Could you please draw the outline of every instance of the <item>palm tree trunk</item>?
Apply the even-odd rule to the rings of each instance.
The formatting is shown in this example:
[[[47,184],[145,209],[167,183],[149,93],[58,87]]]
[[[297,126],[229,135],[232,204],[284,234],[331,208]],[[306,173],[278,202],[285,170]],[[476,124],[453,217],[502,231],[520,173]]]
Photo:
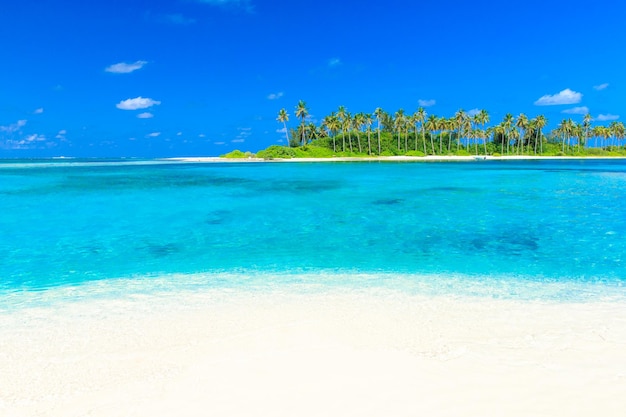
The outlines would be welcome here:
[[[443,149],[442,144],[443,140],[443,136],[442,131],[439,131],[438,137],[439,145],[439,153],[442,154]]]
[[[381,151],[381,141],[380,132],[381,134],[380,127],[380,120],[378,120],[378,154],[380,157]]]
[[[405,132],[405,153],[409,152],[408,151],[408,128]]]
[[[288,132],[286,124],[286,122],[282,122],[284,123],[284,127],[286,136],[286,147],[290,147],[290,143],[289,139]]]

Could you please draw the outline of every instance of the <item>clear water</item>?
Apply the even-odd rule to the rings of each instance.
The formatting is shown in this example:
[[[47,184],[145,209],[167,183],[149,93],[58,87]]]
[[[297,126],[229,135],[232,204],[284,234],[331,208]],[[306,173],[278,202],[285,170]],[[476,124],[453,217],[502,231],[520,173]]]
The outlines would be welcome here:
[[[394,287],[409,291],[443,294],[477,294],[500,297],[549,297],[569,299],[580,297],[622,297],[626,292],[626,163],[618,160],[488,161],[453,163],[234,163],[182,164],[147,161],[13,161],[0,163],[0,298],[6,305],[56,290],[67,295],[67,289],[88,288],[96,293],[123,293],[141,285],[142,291],[182,288],[277,286],[298,283],[314,289],[337,285]]]

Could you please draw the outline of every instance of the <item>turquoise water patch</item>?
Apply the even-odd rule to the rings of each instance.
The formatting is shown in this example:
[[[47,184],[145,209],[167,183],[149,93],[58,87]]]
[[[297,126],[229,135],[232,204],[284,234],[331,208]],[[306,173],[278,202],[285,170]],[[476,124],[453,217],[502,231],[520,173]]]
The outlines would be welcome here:
[[[482,280],[520,282],[605,285],[607,289],[620,288],[625,281],[626,225],[624,190],[626,166],[618,160],[484,161],[472,163],[292,163],[179,164],[100,162],[37,164],[0,164],[0,291],[14,293],[126,277],[185,276],[247,273],[265,277],[286,274],[365,274],[369,276],[438,277],[454,276]],[[440,287],[455,292],[449,281],[439,279]]]

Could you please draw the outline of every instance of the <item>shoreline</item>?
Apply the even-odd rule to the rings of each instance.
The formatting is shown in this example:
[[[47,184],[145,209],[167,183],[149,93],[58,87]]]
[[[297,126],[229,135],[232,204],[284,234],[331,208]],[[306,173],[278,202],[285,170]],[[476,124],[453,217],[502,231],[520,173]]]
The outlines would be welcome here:
[[[252,291],[207,290],[121,300],[109,299],[71,302],[59,308],[36,309],[16,317],[1,317],[0,337],[0,414],[13,417],[30,416],[60,417],[85,415],[106,417],[127,415],[178,416],[220,415],[329,416],[430,415],[436,416],[479,415],[587,415],[620,416],[626,407],[626,310],[622,303],[603,300],[581,303],[525,301],[411,295],[394,290],[335,290],[313,295],[273,290],[259,294]]]
[[[236,163],[243,162],[248,163],[269,162],[286,163],[293,162],[466,162],[489,161],[524,160],[626,160],[626,156],[534,156],[520,155],[498,156],[485,155],[469,156],[446,156],[431,155],[423,157],[413,156],[386,156],[364,157],[342,157],[320,158],[297,158],[283,159],[277,158],[273,159],[251,158],[196,157],[185,157],[157,158],[156,160],[171,162],[196,163]]]

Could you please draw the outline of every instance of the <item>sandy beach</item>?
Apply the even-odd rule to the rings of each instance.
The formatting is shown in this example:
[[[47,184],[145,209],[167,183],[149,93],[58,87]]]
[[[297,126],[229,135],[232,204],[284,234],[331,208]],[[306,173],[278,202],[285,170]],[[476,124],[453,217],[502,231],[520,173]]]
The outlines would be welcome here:
[[[72,302],[61,306],[32,309],[0,315],[0,416],[241,416],[252,415],[285,416],[461,416],[622,416],[626,405],[626,307],[615,301],[569,303],[450,297],[426,297],[379,289],[358,291],[337,290],[308,294],[296,291],[268,292],[214,290],[202,292]]]

